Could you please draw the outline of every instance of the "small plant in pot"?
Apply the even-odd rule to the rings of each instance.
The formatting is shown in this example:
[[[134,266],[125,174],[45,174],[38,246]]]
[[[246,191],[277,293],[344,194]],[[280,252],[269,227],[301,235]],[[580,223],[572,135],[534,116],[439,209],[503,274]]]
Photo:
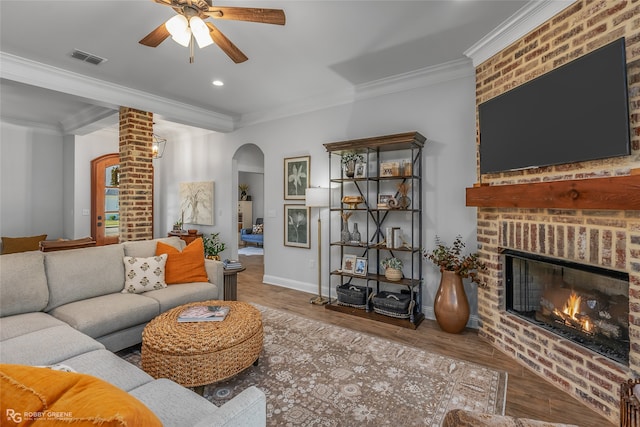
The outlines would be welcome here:
[[[381,267],[385,269],[385,276],[388,280],[393,281],[399,281],[403,276],[402,270],[403,264],[402,260],[394,257],[390,257],[385,259],[380,262]]]
[[[437,321],[442,330],[451,333],[459,333],[463,331],[468,321],[470,314],[470,309],[462,280],[464,278],[469,278],[480,286],[484,286],[479,277],[477,272],[486,270],[486,266],[479,258],[479,253],[463,254],[465,245],[460,235],[458,235],[451,246],[446,245],[436,235],[436,247],[431,251],[423,251],[423,256],[431,261],[441,269],[441,281],[434,302],[434,313]]]
[[[211,259],[220,260],[219,252],[223,252],[226,246],[225,243],[220,240],[219,235],[221,233],[211,233],[210,236],[203,235],[203,240],[205,256],[206,258]]]
[[[350,150],[351,151],[346,151],[342,153],[342,157],[341,161],[344,166],[345,174],[348,177],[353,177],[355,173],[355,166],[357,162],[362,162],[364,159],[362,155],[354,151]]]

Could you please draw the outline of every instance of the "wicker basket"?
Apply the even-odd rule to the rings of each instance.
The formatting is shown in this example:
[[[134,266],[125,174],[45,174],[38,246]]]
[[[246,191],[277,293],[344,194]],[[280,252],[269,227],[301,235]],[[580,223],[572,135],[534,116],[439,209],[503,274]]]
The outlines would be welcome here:
[[[372,296],[374,311],[380,314],[400,318],[410,318],[415,303],[412,299],[410,294],[389,292],[386,290]]]
[[[640,379],[631,379],[626,382],[622,383],[620,389],[620,427],[636,427],[640,426],[640,402],[637,395],[634,392],[634,387],[640,384]]]
[[[337,304],[365,309],[367,301],[371,289],[364,287],[347,284],[343,284],[336,287],[338,302]]]

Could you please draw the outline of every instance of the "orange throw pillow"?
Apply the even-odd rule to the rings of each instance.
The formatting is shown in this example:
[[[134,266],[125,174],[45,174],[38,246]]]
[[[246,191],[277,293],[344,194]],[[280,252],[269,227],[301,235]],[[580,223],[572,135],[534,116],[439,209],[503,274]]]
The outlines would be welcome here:
[[[135,397],[111,384],[90,375],[54,370],[46,368],[21,365],[0,364],[0,409],[3,419],[2,425],[25,425],[72,426],[76,427],[87,426],[118,427],[133,426],[162,426],[161,422],[153,412]]]
[[[192,242],[181,252],[173,246],[161,242],[157,242],[156,255],[168,254],[168,256],[165,267],[165,281],[168,285],[195,282],[207,282],[208,278],[205,267],[203,238],[198,238]]]

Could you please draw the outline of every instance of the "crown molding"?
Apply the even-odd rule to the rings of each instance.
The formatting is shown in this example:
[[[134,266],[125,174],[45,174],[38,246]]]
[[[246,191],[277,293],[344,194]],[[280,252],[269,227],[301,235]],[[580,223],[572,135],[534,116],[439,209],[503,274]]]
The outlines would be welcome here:
[[[464,58],[437,65],[355,86],[351,89],[310,98],[298,102],[290,103],[282,107],[260,112],[244,114],[237,126],[242,127],[284,118],[348,104],[357,101],[428,86],[465,77],[474,76],[475,72],[468,58]]]
[[[51,134],[54,134],[62,136],[64,134],[61,126],[57,126],[45,124],[36,121],[20,119],[9,116],[2,114],[0,117],[0,122],[4,125],[9,125],[24,128],[28,128],[39,131]]]
[[[169,120],[188,125],[221,132],[230,132],[236,129],[234,117],[173,100],[161,97],[142,91],[118,85],[30,60],[4,52],[0,52],[0,77],[27,84],[74,95],[88,100],[103,107],[118,110],[120,106],[125,106],[155,113],[160,114]]]
[[[463,54],[471,59],[474,67],[476,67],[491,57],[516,41],[538,26],[542,24],[575,2],[577,0],[543,0],[531,2],[522,8],[499,26],[485,36],[465,51]]]

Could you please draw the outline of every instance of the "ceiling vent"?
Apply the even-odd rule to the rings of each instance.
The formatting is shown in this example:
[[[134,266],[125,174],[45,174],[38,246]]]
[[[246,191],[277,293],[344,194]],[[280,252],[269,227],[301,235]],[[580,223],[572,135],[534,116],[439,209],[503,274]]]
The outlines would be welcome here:
[[[71,52],[71,57],[86,62],[97,65],[107,60],[107,59],[75,49]]]

